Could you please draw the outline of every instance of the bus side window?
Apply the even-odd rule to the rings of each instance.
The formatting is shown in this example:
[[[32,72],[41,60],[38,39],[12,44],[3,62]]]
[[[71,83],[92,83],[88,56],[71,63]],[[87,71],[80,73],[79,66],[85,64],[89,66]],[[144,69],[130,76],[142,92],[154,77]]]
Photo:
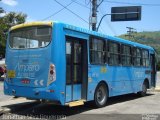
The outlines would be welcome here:
[[[142,66],[147,67],[149,66],[149,52],[146,50],[142,50]]]
[[[142,64],[141,60],[142,62],[141,58],[142,60],[142,56],[141,49],[135,47],[132,49],[132,53],[133,59],[132,58],[133,62],[133,65],[136,66],[141,66]]]
[[[105,62],[105,44],[104,40],[97,38],[93,38],[93,36],[90,40],[90,60],[91,64],[104,64]]]
[[[105,41],[104,52],[104,60],[106,65],[108,61],[108,56],[109,58],[108,53],[108,43],[109,42]]]
[[[108,44],[108,48],[109,54],[108,63],[111,65],[119,65],[120,63],[120,44],[113,42],[109,42]]]
[[[131,47],[126,45],[121,45],[121,61],[122,65],[126,66],[130,66],[132,64],[131,61]]]
[[[66,84],[71,84],[71,42],[66,42],[66,57],[67,65],[66,63],[67,68],[66,66],[66,70],[68,73],[66,75],[66,81],[67,79]]]
[[[135,67],[136,63],[136,48],[134,47],[132,47],[132,63]]]

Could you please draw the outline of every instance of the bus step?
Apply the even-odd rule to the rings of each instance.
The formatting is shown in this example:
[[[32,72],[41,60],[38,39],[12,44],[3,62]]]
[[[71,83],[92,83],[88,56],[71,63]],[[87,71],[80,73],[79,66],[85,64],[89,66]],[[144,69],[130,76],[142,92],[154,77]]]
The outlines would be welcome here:
[[[83,103],[87,100],[80,100],[76,101],[73,101],[65,104],[68,105],[70,107],[78,106],[83,105],[85,104]]]

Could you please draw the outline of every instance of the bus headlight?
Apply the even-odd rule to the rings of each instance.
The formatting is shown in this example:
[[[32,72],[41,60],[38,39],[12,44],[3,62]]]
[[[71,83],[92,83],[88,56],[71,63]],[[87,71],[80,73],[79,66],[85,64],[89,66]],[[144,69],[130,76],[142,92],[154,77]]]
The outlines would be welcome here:
[[[54,64],[50,64],[49,72],[48,79],[48,84],[46,85],[49,85],[56,80],[56,69]]]

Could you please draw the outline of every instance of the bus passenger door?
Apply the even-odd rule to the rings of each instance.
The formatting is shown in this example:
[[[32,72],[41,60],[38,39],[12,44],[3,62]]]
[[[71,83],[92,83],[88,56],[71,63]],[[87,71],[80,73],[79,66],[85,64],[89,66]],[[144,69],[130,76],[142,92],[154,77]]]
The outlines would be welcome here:
[[[156,67],[155,54],[150,54],[150,58],[151,70],[151,86],[154,87],[156,86]]]
[[[87,58],[87,49],[86,45],[87,45],[85,40],[80,40],[76,38],[72,37],[65,37],[67,38],[66,45],[66,102],[78,100],[82,99],[86,99],[87,89]]]

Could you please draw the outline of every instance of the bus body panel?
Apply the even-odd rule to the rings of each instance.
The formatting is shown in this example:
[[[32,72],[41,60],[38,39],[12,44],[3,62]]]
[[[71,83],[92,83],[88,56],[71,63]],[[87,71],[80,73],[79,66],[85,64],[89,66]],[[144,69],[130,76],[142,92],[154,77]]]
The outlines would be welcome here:
[[[6,78],[4,88],[4,93],[8,95],[20,96],[35,99],[40,99],[56,101],[60,101],[63,106],[65,103],[65,95],[64,97],[65,89],[65,83],[63,82],[65,78],[65,72],[62,70],[65,70],[64,65],[65,59],[61,59],[64,53],[65,48],[63,44],[64,42],[64,36],[61,35],[63,32],[62,26],[61,26],[54,24],[53,30],[52,33],[53,34],[51,42],[47,47],[43,48],[34,49],[26,50],[13,50],[7,46],[9,46],[7,41],[6,59],[7,69],[8,70],[12,70],[16,71],[16,78]],[[29,76],[29,77],[26,76],[20,76],[20,78],[17,78],[18,74],[17,71],[20,69],[19,75],[23,75],[23,71],[28,72],[25,67],[30,64],[33,65],[35,62],[36,66],[38,64],[40,68],[36,68],[40,71],[36,72],[30,71]],[[57,72],[56,73],[56,79],[53,83],[49,84],[48,85],[48,80],[49,68],[50,64],[54,64]],[[29,80],[29,83],[23,83],[22,80]],[[35,72],[35,77],[31,78],[30,75]],[[27,62],[26,66],[24,66],[24,63],[21,65],[22,62]],[[21,66],[17,68],[17,64]],[[29,65],[28,69],[32,69]],[[14,94],[13,91],[17,91]],[[62,40],[57,40],[55,39],[60,39]],[[51,93],[50,90],[54,92]]]
[[[97,85],[102,81],[104,81],[108,87],[109,97],[125,94],[132,93],[136,93],[142,90],[142,86],[145,79],[149,80],[149,88],[153,86],[151,83],[156,80],[152,80],[151,75],[152,70],[151,65],[148,67],[144,67],[140,66],[138,67],[131,65],[132,66],[112,65],[108,65],[108,63],[104,65],[95,65],[90,63],[89,40],[91,36],[95,36],[103,39],[107,41],[114,41],[119,43],[141,48],[149,51],[149,54],[156,54],[153,48],[141,44],[128,41],[118,38],[107,36],[96,32],[90,31],[69,25],[61,23],[55,22],[53,26],[51,43],[48,46],[44,48],[25,50],[14,50],[10,49],[7,40],[6,54],[6,58],[7,70],[16,70],[16,76],[18,76],[18,72],[20,69],[20,74],[23,75],[23,71],[27,71],[31,70],[35,68],[35,71],[30,73],[35,73],[35,78],[31,79],[29,76],[30,83],[28,84],[22,82],[23,78],[25,81],[26,77],[25,76],[21,76],[21,78],[14,78],[6,79],[4,83],[4,93],[8,95],[20,96],[29,98],[34,99],[41,99],[55,101],[59,101],[62,106],[69,102],[85,98],[86,101],[94,100],[94,95]],[[84,84],[76,84],[73,86],[66,84],[67,69],[66,68],[67,64],[66,55],[66,43],[67,39],[66,36],[76,38],[80,41],[86,42],[87,46],[86,52],[87,62],[87,66],[86,70],[87,78],[82,78],[87,82]],[[51,63],[55,65],[56,73],[56,80],[52,83],[48,85],[48,76]],[[24,64],[29,65],[29,64],[36,65],[38,64],[41,67],[32,66],[28,66],[28,70]],[[82,97],[82,93],[87,97]],[[151,59],[149,57],[149,62]],[[83,93],[86,91],[86,94]],[[30,56],[36,57],[34,58]],[[40,71],[36,71],[37,69]],[[40,80],[44,80],[43,82]],[[16,91],[16,93],[13,92]]]
[[[56,69],[56,81],[54,83],[57,87],[57,89],[56,93],[58,94],[56,94],[59,99],[60,102],[63,106],[65,103],[65,81],[66,77],[65,76],[65,72],[66,68],[64,67],[65,65],[65,39],[64,35],[63,26],[61,24],[57,24],[55,23],[53,27],[53,35],[52,46],[51,55],[51,59],[55,65]]]
[[[58,94],[57,92],[53,93],[48,90],[50,90],[54,89],[56,91],[57,89],[55,85],[53,85],[49,87],[39,88],[26,87],[22,86],[24,87],[20,86],[10,85],[5,82],[4,85],[4,90],[5,88],[4,94],[14,96],[20,97],[24,97],[28,99],[38,100],[41,99],[53,101],[59,101],[59,99],[57,95]]]
[[[92,91],[94,94],[94,90],[96,90],[91,88],[95,88],[100,81],[104,81],[108,84],[109,90],[109,96],[113,96],[130,93],[135,93],[141,90],[141,87],[143,82],[145,78],[149,78],[149,76],[145,74],[145,70],[139,70],[139,68],[128,67],[124,67],[118,66],[119,67],[111,66],[104,66],[98,67],[100,66],[94,66],[94,65],[90,67],[92,69],[89,71],[89,75],[88,77],[90,78],[89,83],[91,80],[93,85],[94,83],[94,87],[88,87],[91,89],[87,91]],[[101,70],[105,68],[106,69],[105,72],[104,72]],[[124,75],[125,73],[125,77]],[[92,97],[93,99],[93,96]]]
[[[50,58],[51,51],[50,53],[50,46],[47,48],[37,50],[39,51],[35,50],[29,50],[31,51],[25,50],[9,50],[9,53],[7,53],[6,60],[7,65],[9,61],[12,61],[10,65],[8,66],[7,67],[8,71],[12,71],[12,69],[15,73],[15,77],[13,78],[7,79],[9,80],[11,85],[23,86],[30,87],[46,87],[47,85],[48,74],[49,70]],[[25,84],[25,80],[26,78],[26,82]],[[27,80],[29,81],[27,84]]]

